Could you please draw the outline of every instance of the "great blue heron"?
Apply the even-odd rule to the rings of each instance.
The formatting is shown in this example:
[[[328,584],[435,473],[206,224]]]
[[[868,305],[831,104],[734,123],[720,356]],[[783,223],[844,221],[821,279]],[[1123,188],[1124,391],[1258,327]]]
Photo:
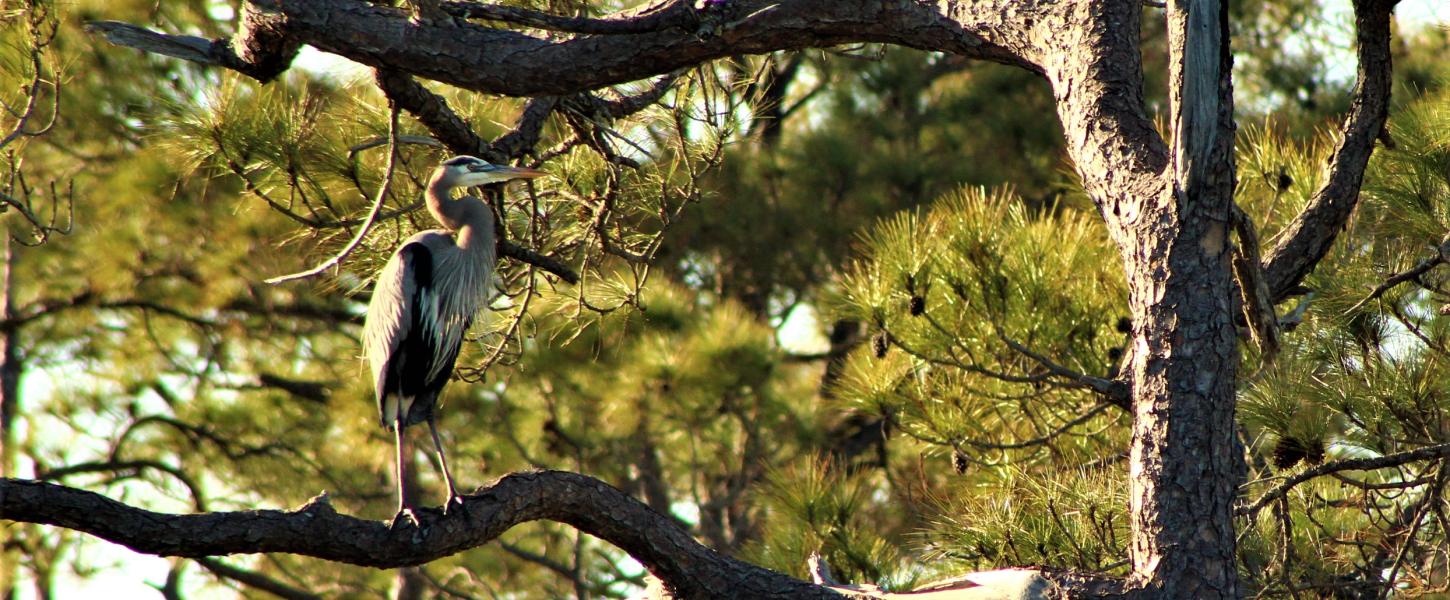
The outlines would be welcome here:
[[[375,285],[364,326],[364,351],[371,365],[382,426],[395,433],[399,508],[392,525],[404,518],[418,522],[412,510],[414,501],[406,486],[407,426],[427,422],[450,495],[444,509],[460,499],[448,468],[435,420],[436,401],[452,372],[465,333],[477,313],[491,300],[496,256],[495,220],[490,206],[474,196],[451,199],[453,189],[542,176],[542,171],[495,165],[471,156],[458,156],[441,163],[431,175],[425,195],[427,209],[443,228],[420,232],[406,240],[383,268]]]

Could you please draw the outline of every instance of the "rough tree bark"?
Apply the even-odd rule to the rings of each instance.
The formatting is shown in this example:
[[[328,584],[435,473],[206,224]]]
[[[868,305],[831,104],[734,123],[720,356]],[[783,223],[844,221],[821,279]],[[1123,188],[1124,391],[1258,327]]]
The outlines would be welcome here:
[[[354,0],[247,0],[238,34],[222,41],[163,34],[120,22],[93,25],[113,43],[231,69],[265,82],[283,72],[302,43],[387,71],[383,90],[457,153],[490,149],[436,97],[417,93],[414,76],[490,94],[536,97],[515,135],[535,131],[563,97],[663,74],[725,56],[861,42],[891,43],[1016,66],[1040,74],[1052,88],[1072,160],[1123,259],[1134,326],[1130,360],[1120,377],[1129,390],[1135,419],[1131,453],[1132,573],[1126,592],[1152,598],[1233,598],[1240,594],[1234,568],[1233,506],[1243,467],[1234,432],[1236,342],[1231,318],[1235,295],[1228,244],[1234,177],[1231,58],[1224,0],[1169,0],[1168,5],[1171,140],[1162,139],[1144,108],[1139,34],[1143,5],[1140,0],[979,0],[974,2],[881,0],[743,0],[703,3],[669,0],[607,19],[564,17],[524,9],[443,1],[449,14],[577,34],[542,37],[499,28],[411,19],[406,11]],[[577,476],[550,473],[510,476],[470,501],[470,517],[440,519],[410,540],[378,525],[338,516],[317,503],[301,511],[160,516],[59,486],[8,480],[2,483],[4,518],[78,528],[156,555],[203,556],[221,553],[286,551],[378,567],[417,564],[488,541],[513,524],[542,517],[574,524],[629,551],[681,596],[825,597],[833,592],[707,552],[664,517]],[[1359,70],[1354,102],[1323,187],[1260,266],[1276,301],[1285,298],[1323,257],[1355,206],[1362,174],[1386,115],[1389,86],[1389,19],[1396,0],[1355,0]],[[1122,586],[1079,586],[1064,578],[1069,594],[1121,594]]]

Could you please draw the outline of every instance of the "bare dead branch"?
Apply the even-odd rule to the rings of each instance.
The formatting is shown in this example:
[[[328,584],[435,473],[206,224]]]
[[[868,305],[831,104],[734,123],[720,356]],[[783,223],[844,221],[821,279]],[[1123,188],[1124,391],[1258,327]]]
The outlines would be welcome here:
[[[219,66],[233,70],[263,82],[271,81],[288,68],[300,49],[303,42],[291,37],[285,29],[286,19],[265,13],[256,3],[243,3],[239,31],[230,39],[210,40],[194,36],[164,34],[126,23],[111,21],[99,21],[87,23],[87,31],[100,34],[113,44],[178,58],[206,65]]]

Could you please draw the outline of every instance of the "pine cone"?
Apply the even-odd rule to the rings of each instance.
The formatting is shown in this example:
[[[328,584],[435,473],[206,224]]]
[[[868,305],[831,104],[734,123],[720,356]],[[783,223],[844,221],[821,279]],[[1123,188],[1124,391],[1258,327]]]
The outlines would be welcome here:
[[[969,464],[966,454],[960,450],[955,450],[952,455],[952,464],[953,468],[958,475],[965,475],[967,471]]]
[[[1273,451],[1273,463],[1276,468],[1281,470],[1290,468],[1307,457],[1308,449],[1305,444],[1292,437],[1282,437],[1276,445]]]

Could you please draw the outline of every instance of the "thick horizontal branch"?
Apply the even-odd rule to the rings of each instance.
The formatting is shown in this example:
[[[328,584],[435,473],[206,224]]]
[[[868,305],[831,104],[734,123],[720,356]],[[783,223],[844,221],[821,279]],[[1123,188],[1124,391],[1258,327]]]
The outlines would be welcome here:
[[[1275,302],[1283,301],[1328,252],[1339,232],[1344,228],[1358,201],[1363,175],[1376,141],[1383,130],[1387,116],[1392,82],[1391,71],[1390,27],[1391,13],[1398,0],[1358,0],[1354,3],[1357,39],[1358,75],[1351,109],[1342,127],[1342,138],[1331,156],[1325,182],[1306,207],[1285,230],[1279,242],[1268,254],[1263,264],[1268,287]]]
[[[841,598],[841,594],[721,555],[699,544],[672,520],[601,481],[573,473],[544,471],[508,475],[464,498],[464,509],[445,515],[424,511],[422,527],[389,528],[387,522],[361,519],[337,513],[324,494],[293,511],[263,510],[193,514],[164,514],[133,507],[92,492],[37,481],[0,479],[0,518],[13,521],[53,525],[84,532],[147,554],[196,558],[244,553],[285,552],[369,567],[388,568],[417,565],[483,545],[520,523],[544,519],[567,523],[617,546],[644,564],[680,598]]]
[[[473,24],[411,19],[404,10],[348,0],[315,0],[307,2],[251,0],[245,4],[247,19],[234,39],[211,40],[160,33],[124,23],[104,22],[91,25],[112,43],[238,71],[262,80],[275,77],[277,61],[295,54],[295,45],[307,44],[378,69],[398,71],[476,91],[515,96],[566,95],[663,74],[729,56],[852,43],[881,42],[947,52],[1040,70],[1027,56],[1035,6],[1024,5],[1015,11],[949,9],[949,16],[930,3],[877,0],[738,0],[691,12],[701,21],[696,29],[673,27],[616,35],[587,35],[559,40]]]

